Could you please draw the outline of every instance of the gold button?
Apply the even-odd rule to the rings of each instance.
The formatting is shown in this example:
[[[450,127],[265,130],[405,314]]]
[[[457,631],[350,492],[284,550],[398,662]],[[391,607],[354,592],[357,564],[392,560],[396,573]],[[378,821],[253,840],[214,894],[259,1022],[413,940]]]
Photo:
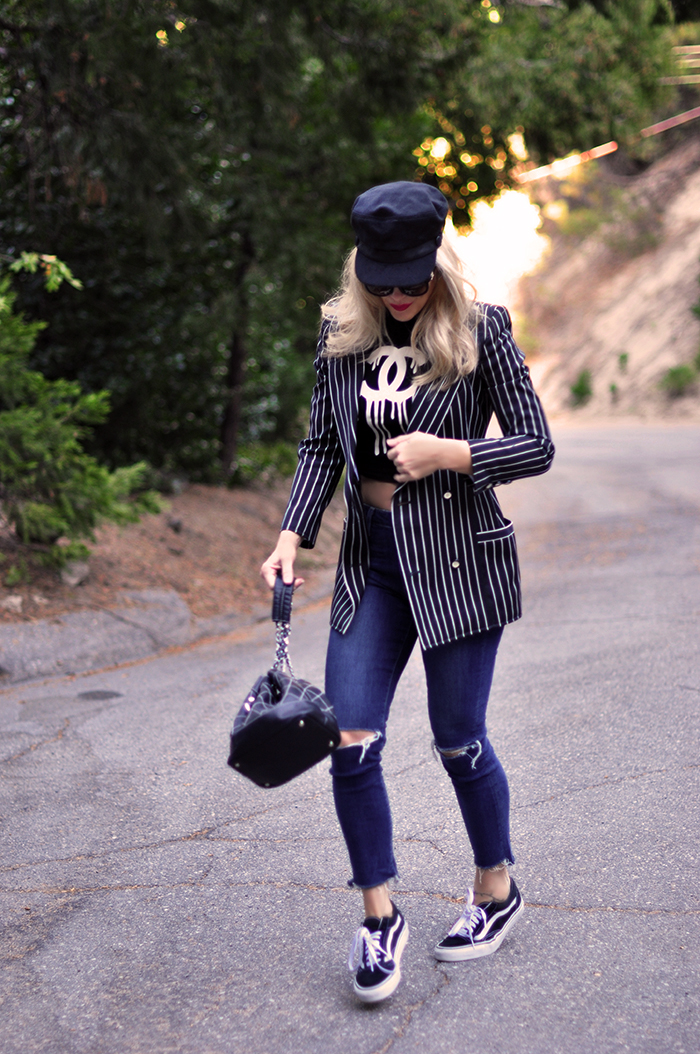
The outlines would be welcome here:
[[[443,498],[447,500],[451,499],[452,495],[453,494],[449,491],[446,491],[443,496],[445,497]]]
[[[460,566],[460,565],[459,561],[456,560],[452,562],[452,566],[454,569],[458,569]]]

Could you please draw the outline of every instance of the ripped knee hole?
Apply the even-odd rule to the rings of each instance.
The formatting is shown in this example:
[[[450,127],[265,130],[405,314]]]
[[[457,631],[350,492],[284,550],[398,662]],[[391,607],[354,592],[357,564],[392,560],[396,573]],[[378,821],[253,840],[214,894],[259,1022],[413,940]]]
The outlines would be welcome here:
[[[483,752],[483,743],[479,740],[477,740],[460,748],[449,749],[441,748],[434,742],[435,749],[443,759],[448,760],[468,756],[474,769],[477,761]]]

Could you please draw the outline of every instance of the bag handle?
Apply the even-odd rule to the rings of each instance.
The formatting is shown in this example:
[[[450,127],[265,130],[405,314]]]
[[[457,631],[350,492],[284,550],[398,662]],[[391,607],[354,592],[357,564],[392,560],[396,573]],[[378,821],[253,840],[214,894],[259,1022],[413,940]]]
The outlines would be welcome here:
[[[273,589],[272,612],[272,619],[276,625],[276,655],[273,669],[287,671],[290,676],[294,676],[289,654],[289,644],[290,624],[294,583],[285,584],[279,572]]]
[[[290,622],[292,606],[292,600],[294,589],[294,583],[285,584],[279,572],[274,585],[272,604],[272,613],[271,617],[274,622]]]

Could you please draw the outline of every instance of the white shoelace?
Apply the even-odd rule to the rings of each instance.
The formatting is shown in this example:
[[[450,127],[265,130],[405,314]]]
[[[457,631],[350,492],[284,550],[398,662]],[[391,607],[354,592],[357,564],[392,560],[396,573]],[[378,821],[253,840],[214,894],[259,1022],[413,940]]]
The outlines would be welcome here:
[[[448,934],[449,937],[456,936],[467,937],[473,944],[473,934],[479,923],[486,923],[487,917],[481,906],[474,905],[474,892],[470,888],[467,893],[466,902],[463,912],[451,929]]]
[[[381,946],[381,930],[371,931],[363,925],[357,931],[353,939],[348,962],[349,971],[354,972],[362,963],[368,970],[380,965],[380,960],[385,954]]]

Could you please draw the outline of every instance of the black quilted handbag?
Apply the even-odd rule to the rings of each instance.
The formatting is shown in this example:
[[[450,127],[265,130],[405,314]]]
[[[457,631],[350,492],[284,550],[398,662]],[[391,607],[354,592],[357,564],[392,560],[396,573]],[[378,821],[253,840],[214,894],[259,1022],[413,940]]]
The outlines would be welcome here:
[[[286,783],[328,756],[340,743],[340,731],[330,702],[320,689],[294,676],[290,663],[288,645],[293,588],[277,577],[273,594],[272,617],[277,626],[276,657],[273,667],[256,681],[235,718],[230,737],[229,765],[261,787],[275,787]]]

